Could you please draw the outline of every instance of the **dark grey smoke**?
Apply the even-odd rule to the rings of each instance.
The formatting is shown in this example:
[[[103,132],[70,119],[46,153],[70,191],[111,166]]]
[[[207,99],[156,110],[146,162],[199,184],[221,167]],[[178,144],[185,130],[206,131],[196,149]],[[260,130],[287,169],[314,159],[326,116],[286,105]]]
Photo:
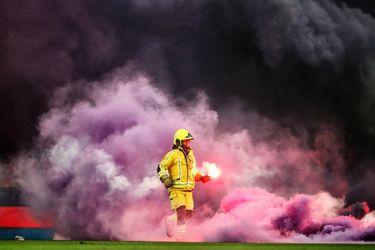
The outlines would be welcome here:
[[[33,139],[38,133],[36,126],[39,116],[48,110],[49,94],[58,87],[81,79],[96,80],[117,67],[130,63],[148,73],[161,87],[169,89],[176,97],[188,99],[196,89],[204,89],[210,97],[211,105],[224,114],[229,114],[227,105],[235,99],[246,113],[250,109],[283,127],[290,128],[295,135],[308,138],[305,147],[314,148],[314,140],[322,122],[333,124],[340,129],[343,139],[342,150],[345,156],[346,173],[351,186],[347,202],[368,200],[370,207],[375,208],[374,195],[366,187],[363,176],[374,176],[375,134],[375,24],[373,3],[366,1],[293,0],[237,1],[146,1],[49,1],[5,0],[0,3],[0,110],[2,117],[0,124],[0,156],[5,161],[20,150],[33,147]],[[262,124],[249,124],[247,118],[234,116],[230,123],[225,119],[220,123],[223,129],[238,127],[251,128]],[[269,131],[257,140],[277,140],[277,134]],[[327,177],[334,175],[334,168],[327,163]],[[78,90],[72,98],[80,97]]]

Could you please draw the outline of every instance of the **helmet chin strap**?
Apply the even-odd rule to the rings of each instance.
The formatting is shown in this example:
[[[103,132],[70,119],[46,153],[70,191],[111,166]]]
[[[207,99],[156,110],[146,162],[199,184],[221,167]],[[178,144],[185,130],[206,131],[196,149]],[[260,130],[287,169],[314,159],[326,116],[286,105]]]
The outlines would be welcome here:
[[[188,154],[190,152],[191,148],[192,147],[185,147],[181,146],[181,147],[186,154]]]

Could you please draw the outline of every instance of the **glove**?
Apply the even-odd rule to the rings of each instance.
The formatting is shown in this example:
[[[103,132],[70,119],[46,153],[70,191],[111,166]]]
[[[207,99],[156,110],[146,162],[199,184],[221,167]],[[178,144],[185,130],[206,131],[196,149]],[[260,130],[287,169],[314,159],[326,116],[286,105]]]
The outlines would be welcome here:
[[[161,182],[163,183],[166,188],[168,188],[172,186],[174,185],[172,184],[174,184],[172,179],[171,177],[167,175],[164,175],[160,177]]]
[[[207,175],[203,176],[202,176],[200,180],[201,182],[205,183],[211,180],[211,177]]]

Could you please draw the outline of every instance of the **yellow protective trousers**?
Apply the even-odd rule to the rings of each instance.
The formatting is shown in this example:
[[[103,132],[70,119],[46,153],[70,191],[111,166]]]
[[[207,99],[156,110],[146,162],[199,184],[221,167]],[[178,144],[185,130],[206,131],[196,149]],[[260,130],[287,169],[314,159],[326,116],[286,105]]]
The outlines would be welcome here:
[[[185,209],[188,210],[193,210],[194,208],[193,193],[194,192],[190,191],[175,189],[169,189],[169,196],[171,209],[175,211],[178,208],[182,206],[185,206]]]

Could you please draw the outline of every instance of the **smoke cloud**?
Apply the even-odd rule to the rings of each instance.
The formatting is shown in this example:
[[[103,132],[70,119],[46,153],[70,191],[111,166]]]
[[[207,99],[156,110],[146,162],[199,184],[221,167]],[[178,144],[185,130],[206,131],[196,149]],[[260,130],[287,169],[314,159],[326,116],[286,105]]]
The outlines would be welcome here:
[[[375,207],[374,193],[368,185],[374,179],[375,131],[374,108],[375,14],[367,1],[294,0],[236,1],[82,1],[54,3],[45,0],[0,2],[0,112],[3,118],[0,122],[0,182],[2,186],[14,185],[14,175],[23,189],[23,196],[35,210],[48,210],[55,215],[57,231],[66,238],[159,240],[164,238],[162,219],[168,212],[164,191],[155,176],[156,164],[170,147],[172,134],[179,127],[190,129],[197,139],[194,145],[198,161],[216,162],[222,169],[223,176],[214,182],[196,188],[197,217],[203,221],[192,225],[199,234],[193,240],[224,241],[335,241],[371,239],[373,232],[370,216],[364,221],[339,217],[336,208],[367,200],[371,209]],[[208,235],[207,230],[216,224],[227,225]],[[255,206],[266,207],[269,215],[261,216]],[[327,211],[317,216],[324,203],[333,204]],[[301,215],[295,207],[302,207]]]
[[[37,209],[51,211],[58,233],[67,238],[80,239],[165,240],[163,218],[170,213],[167,195],[156,174],[156,166],[166,152],[171,148],[174,130],[187,126],[197,139],[194,146],[199,165],[204,161],[215,162],[222,169],[222,178],[198,187],[196,193],[197,212],[196,221],[191,224],[193,235],[191,241],[300,241],[317,239],[321,241],[363,239],[338,236],[334,240],[320,235],[322,227],[337,223],[324,221],[335,217],[343,204],[342,199],[335,198],[320,190],[331,189],[341,196],[346,193],[346,183],[342,174],[343,162],[339,147],[340,143],[333,130],[324,126],[315,139],[314,150],[304,148],[303,141],[285,132],[274,141],[256,143],[252,141],[250,130],[239,130],[235,132],[222,131],[219,126],[220,115],[208,105],[208,97],[201,91],[188,103],[178,104],[168,94],[153,86],[146,75],[139,73],[129,76],[123,73],[129,70],[121,68],[101,82],[92,83],[85,92],[88,96],[68,106],[63,99],[70,90],[66,87],[56,94],[55,100],[49,112],[43,115],[40,120],[38,143],[43,150],[38,159],[34,157],[22,157],[18,159],[19,173],[19,183],[25,191],[27,202]],[[350,224],[339,232],[352,227],[351,223],[362,224],[358,221],[345,218]],[[313,226],[315,230],[309,239],[304,233]],[[326,178],[330,173],[327,166],[337,175]],[[357,231],[368,227],[356,226]],[[334,181],[336,190],[329,184]],[[259,185],[266,189],[253,188]],[[296,192],[306,194],[295,196]],[[290,196],[289,200],[282,198]]]

